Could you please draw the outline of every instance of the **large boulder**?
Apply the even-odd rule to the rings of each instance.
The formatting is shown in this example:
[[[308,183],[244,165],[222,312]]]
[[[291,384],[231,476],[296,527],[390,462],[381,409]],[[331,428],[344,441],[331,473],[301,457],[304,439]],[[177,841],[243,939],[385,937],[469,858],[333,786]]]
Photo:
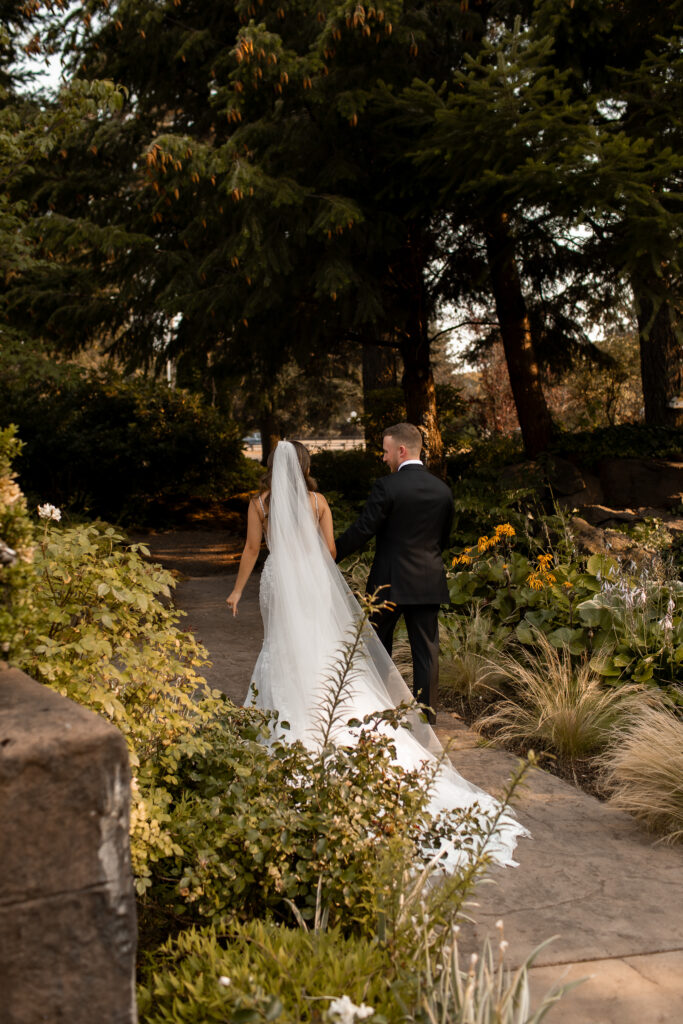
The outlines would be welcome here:
[[[15,670],[0,667],[0,917],[0,1019],[3,1024],[134,1024],[136,1017],[134,978],[136,939],[136,915],[128,836],[130,780],[127,748],[121,733],[104,719]]]
[[[603,529],[588,522],[582,518],[577,516],[571,519],[570,529],[577,547],[582,554],[608,554],[614,557],[633,557],[635,545],[631,538],[615,530]]]
[[[546,463],[545,473],[547,482],[554,494],[564,497],[582,492],[586,489],[585,475],[575,464],[557,456],[551,456]]]

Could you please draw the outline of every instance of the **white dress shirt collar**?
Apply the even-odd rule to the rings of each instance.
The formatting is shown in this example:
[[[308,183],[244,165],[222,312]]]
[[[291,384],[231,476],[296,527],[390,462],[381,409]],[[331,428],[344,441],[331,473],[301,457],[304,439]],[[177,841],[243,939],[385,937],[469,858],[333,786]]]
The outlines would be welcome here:
[[[410,459],[406,460],[399,465],[397,471],[399,471],[406,466],[412,465],[416,465],[423,466],[422,460],[417,459]]]

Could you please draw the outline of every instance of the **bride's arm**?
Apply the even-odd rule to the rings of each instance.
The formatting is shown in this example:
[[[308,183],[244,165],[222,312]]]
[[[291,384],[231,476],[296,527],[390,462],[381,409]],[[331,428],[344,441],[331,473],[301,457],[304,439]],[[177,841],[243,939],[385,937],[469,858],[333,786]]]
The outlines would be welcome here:
[[[235,617],[237,613],[237,606],[242,595],[243,590],[250,576],[256,562],[260,549],[262,534],[262,525],[255,501],[252,500],[249,505],[248,514],[247,535],[245,545],[241,557],[237,578],[233,590],[226,600]]]
[[[333,559],[336,558],[336,547],[334,539],[333,517],[331,510],[327,501],[323,494],[318,495],[322,508],[319,523],[321,532],[326,545],[328,548]]]

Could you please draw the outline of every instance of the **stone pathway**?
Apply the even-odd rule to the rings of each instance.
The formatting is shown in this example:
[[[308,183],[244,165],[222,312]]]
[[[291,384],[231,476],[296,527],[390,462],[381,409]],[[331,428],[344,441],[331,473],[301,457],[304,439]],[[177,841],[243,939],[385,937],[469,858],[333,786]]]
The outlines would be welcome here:
[[[463,942],[476,948],[487,933],[497,942],[496,919],[504,919],[511,963],[517,963],[545,938],[555,935],[559,938],[543,950],[531,972],[532,993],[539,994],[561,980],[589,979],[554,1007],[545,1019],[551,1024],[683,1024],[683,850],[656,845],[629,817],[546,772],[534,771],[516,805],[517,814],[534,837],[520,842],[517,853],[520,866],[515,869],[492,869],[469,911],[477,923],[464,930]],[[258,604],[258,578],[255,573],[247,586],[236,620],[227,611],[225,600],[232,587],[237,559],[235,536],[218,532],[177,532],[144,537],[155,558],[185,575],[177,589],[177,603],[188,613],[187,622],[208,649],[214,665],[206,674],[210,683],[239,703],[244,699],[262,635]],[[500,792],[517,760],[505,751],[477,746],[478,738],[451,714],[439,714],[436,728],[443,743],[452,743],[451,760],[463,775],[489,792]]]

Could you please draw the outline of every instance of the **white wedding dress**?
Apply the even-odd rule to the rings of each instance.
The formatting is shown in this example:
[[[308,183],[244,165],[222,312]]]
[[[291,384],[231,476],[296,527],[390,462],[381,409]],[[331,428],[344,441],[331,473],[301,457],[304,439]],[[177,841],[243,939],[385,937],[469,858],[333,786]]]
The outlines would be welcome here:
[[[321,703],[329,693],[333,666],[356,631],[362,611],[330,555],[320,533],[293,444],[280,441],[274,455],[266,537],[269,553],[263,568],[260,585],[260,605],[264,627],[264,639],[244,705],[276,710],[280,721],[290,725],[281,737],[301,741],[311,748],[319,747]],[[435,813],[478,805],[484,817],[492,817],[500,810],[497,801],[456,773],[431,727],[417,711],[409,711],[407,718],[410,728],[393,729],[389,724],[382,724],[396,747],[396,762],[407,770],[435,768],[437,759],[442,761],[430,792],[429,809]],[[340,721],[333,735],[334,743],[353,743],[358,733],[343,723],[415,700],[374,631],[369,626],[354,661]],[[507,812],[485,848],[493,860],[504,865],[515,865],[512,855],[518,838],[529,833]],[[464,855],[453,847],[443,857],[446,867],[461,863]]]

